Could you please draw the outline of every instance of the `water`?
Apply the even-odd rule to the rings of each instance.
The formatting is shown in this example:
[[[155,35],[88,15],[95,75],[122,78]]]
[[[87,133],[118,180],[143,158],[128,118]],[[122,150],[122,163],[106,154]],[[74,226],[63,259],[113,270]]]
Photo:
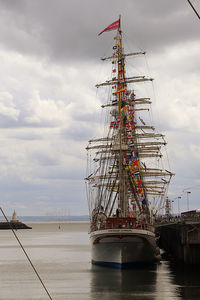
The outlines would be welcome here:
[[[134,299],[145,300],[196,299],[200,299],[200,281],[199,270],[194,268],[178,267],[165,261],[160,264],[150,268],[139,268],[135,270],[118,270],[99,267],[90,265],[90,247],[87,233],[88,229],[88,224],[84,223],[32,223],[33,230],[18,230],[17,233],[20,239],[54,300],[83,300],[87,299],[96,300],[125,300]],[[1,231],[0,256],[0,300],[42,300],[49,299],[14,238],[10,231]]]

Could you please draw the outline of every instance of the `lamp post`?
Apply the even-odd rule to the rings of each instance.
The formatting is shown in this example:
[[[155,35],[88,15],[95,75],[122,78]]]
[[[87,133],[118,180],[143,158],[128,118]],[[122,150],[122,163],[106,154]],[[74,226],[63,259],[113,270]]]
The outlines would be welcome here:
[[[173,208],[174,210],[173,206],[174,200],[172,200],[171,203],[171,215],[173,215]]]
[[[189,194],[191,194],[191,192],[189,191],[187,191],[187,211],[189,211]]]
[[[180,204],[179,199],[180,201],[181,197],[180,195],[177,199],[178,199],[178,214],[180,214]]]

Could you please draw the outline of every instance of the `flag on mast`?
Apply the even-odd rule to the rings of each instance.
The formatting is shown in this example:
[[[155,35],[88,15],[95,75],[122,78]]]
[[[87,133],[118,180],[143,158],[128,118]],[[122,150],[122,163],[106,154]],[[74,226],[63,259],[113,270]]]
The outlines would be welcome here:
[[[99,35],[101,35],[103,32],[108,31],[109,31],[120,28],[120,17],[119,19],[111,24],[98,34]]]
[[[120,90],[119,90],[113,93],[113,95],[127,91],[125,90],[127,89],[122,89]]]

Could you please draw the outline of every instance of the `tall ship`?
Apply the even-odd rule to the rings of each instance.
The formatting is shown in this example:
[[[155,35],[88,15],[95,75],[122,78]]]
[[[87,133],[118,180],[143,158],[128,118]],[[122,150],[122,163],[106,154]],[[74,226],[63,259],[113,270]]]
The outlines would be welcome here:
[[[144,55],[144,52],[125,53],[122,42],[121,17],[98,34],[115,29],[115,32],[112,56],[102,58],[103,61],[110,60],[112,68],[112,78],[96,85],[97,88],[109,86],[111,91],[107,102],[103,104],[102,108],[107,110],[105,121],[104,136],[90,140],[86,149],[88,153],[88,164],[87,177],[85,178],[90,218],[90,236],[92,247],[92,263],[97,264],[117,267],[121,268],[138,264],[153,263],[159,255],[154,232],[154,219],[159,210],[163,205],[170,181],[173,174],[169,171],[162,167],[162,147],[166,145],[163,135],[156,132],[154,127],[146,122],[145,114],[150,111],[151,98],[137,97],[135,90],[137,84],[154,80],[145,76],[126,77],[126,59],[130,56]]]

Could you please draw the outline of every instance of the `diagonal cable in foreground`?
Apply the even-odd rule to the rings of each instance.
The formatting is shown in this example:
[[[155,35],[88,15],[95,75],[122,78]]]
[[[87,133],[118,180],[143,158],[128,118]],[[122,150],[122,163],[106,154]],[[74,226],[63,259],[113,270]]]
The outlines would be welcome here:
[[[190,5],[195,13],[200,20],[200,15],[199,14],[193,5],[190,0],[187,0]]]
[[[11,230],[20,246],[28,260],[30,264],[38,278],[46,292],[50,300],[53,300],[47,289],[42,280],[39,274],[33,264],[31,260],[26,251],[21,243],[12,226],[5,214],[2,208],[0,206],[0,211],[1,211],[4,217],[8,223],[10,227]]]

